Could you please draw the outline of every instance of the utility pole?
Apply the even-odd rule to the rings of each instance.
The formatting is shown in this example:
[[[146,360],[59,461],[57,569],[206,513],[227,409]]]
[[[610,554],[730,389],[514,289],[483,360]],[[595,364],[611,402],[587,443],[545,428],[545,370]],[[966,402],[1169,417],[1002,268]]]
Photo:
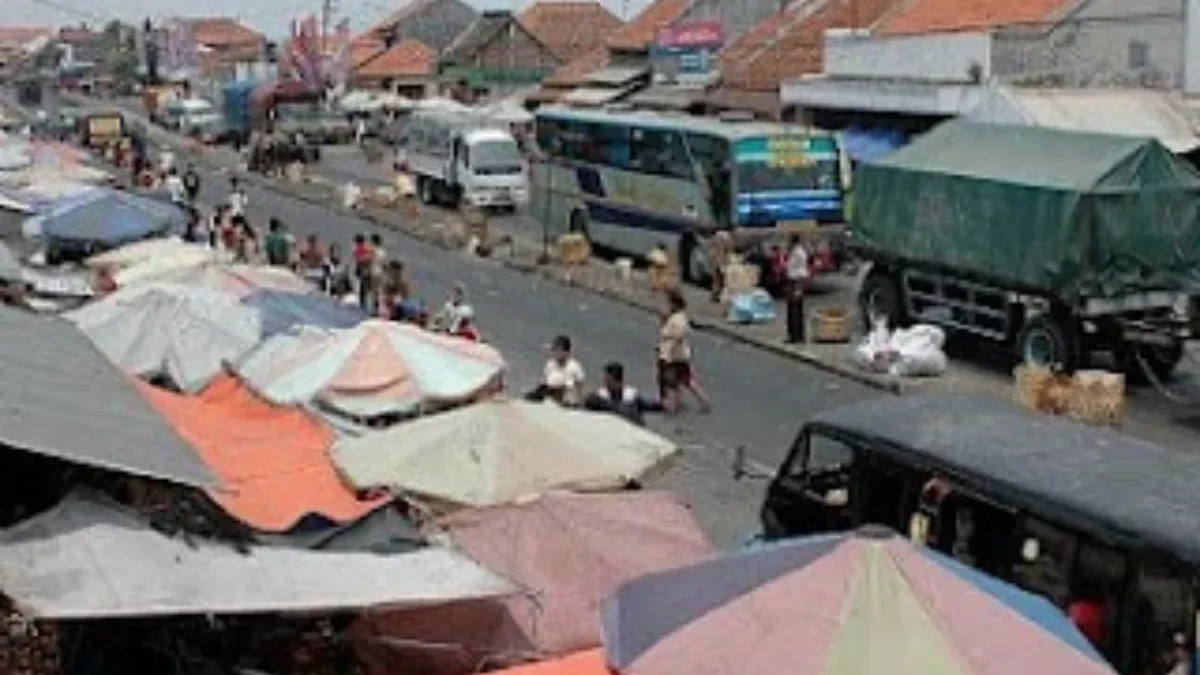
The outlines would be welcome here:
[[[322,0],[321,21],[321,36],[320,45],[321,55],[325,56],[328,52],[329,47],[328,40],[333,13],[336,11],[335,4],[335,0]]]

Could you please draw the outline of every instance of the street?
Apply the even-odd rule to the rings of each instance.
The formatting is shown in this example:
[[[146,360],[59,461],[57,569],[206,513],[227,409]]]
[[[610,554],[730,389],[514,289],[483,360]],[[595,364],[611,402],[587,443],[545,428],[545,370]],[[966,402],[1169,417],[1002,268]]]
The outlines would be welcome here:
[[[261,228],[269,217],[279,217],[298,238],[313,232],[347,250],[355,233],[381,233],[390,256],[405,262],[416,293],[433,307],[439,306],[445,293],[458,281],[466,285],[484,337],[502,350],[510,363],[509,391],[516,395],[537,385],[546,356],[545,345],[558,333],[570,335],[593,385],[598,384],[601,368],[610,360],[623,361],[632,384],[651,392],[657,318],[616,302],[499,267],[496,263],[417,242],[364,221],[247,184],[251,221]],[[678,440],[685,450],[672,468],[652,485],[673,489],[692,506],[698,519],[719,546],[733,546],[757,532],[757,514],[763,481],[750,478],[734,482],[732,464],[734,448],[744,446],[750,459],[772,468],[781,460],[801,423],[811,414],[836,405],[885,394],[766,352],[699,332],[694,338],[699,378],[712,394],[715,409],[710,416],[688,411],[675,418],[652,418],[649,426]],[[202,198],[211,204],[224,199],[228,186],[227,174],[206,173]]]

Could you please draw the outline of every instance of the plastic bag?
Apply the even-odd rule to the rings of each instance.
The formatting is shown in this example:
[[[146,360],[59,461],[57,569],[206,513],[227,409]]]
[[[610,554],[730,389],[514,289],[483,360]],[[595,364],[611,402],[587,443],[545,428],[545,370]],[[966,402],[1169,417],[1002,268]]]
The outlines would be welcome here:
[[[756,288],[739,293],[733,297],[728,310],[727,318],[731,323],[742,324],[769,323],[777,317],[773,299],[764,289]]]
[[[886,320],[879,320],[874,322],[871,330],[856,347],[853,354],[853,361],[862,369],[874,372],[886,372],[890,366],[893,356],[891,344],[891,333],[887,327]]]
[[[947,371],[948,361],[943,349],[945,342],[945,333],[941,328],[926,324],[919,324],[910,328],[895,331],[890,340],[890,346],[895,356],[889,367],[889,374],[907,377],[921,377],[940,376]]]

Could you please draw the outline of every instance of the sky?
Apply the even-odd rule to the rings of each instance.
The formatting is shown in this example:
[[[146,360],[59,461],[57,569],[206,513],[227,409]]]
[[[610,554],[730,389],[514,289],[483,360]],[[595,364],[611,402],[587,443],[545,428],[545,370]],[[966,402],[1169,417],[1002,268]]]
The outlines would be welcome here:
[[[116,18],[128,21],[141,21],[148,13],[153,17],[166,17],[165,8],[170,7],[170,14],[185,16],[234,16],[274,39],[286,35],[290,18],[320,11],[322,0],[168,0],[47,0],[0,0],[4,24],[32,26],[72,24],[81,22],[100,23]],[[335,0],[336,11],[343,16],[349,16],[355,29],[366,28],[407,0]],[[619,16],[625,11],[629,19],[649,0],[599,0]],[[532,0],[465,0],[478,9],[519,9]]]

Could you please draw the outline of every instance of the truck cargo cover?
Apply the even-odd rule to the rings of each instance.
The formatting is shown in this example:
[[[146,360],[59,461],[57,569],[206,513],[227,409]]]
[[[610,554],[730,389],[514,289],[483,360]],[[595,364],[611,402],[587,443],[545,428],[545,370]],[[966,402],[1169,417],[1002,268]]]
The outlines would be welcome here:
[[[1048,292],[1066,300],[1081,297],[1112,297],[1150,290],[1200,290],[1200,174],[1155,140],[952,120],[887,157],[861,166],[856,177],[854,236],[857,244],[882,256],[940,267],[1015,288]]]

